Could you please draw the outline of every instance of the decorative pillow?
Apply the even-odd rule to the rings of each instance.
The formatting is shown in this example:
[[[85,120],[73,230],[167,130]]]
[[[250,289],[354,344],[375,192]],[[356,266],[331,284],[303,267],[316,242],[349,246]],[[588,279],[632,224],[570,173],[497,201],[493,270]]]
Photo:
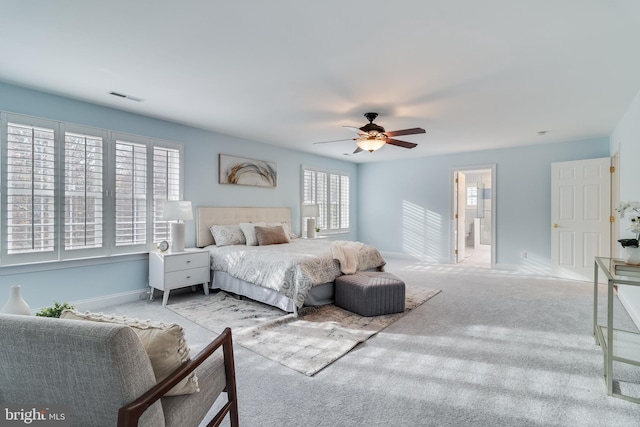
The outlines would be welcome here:
[[[210,231],[214,239],[217,246],[238,245],[242,245],[246,243],[245,236],[242,231],[239,225],[213,225],[210,227]]]
[[[163,380],[172,372],[190,359],[189,349],[186,343],[183,327],[174,323],[169,324],[160,322],[144,321],[123,316],[107,315],[100,313],[81,312],[67,309],[62,312],[60,318],[66,319],[91,321],[129,325],[139,337],[150,359],[157,383]],[[194,371],[188,376],[171,389],[165,396],[171,396],[191,394],[199,391],[197,379]]]
[[[257,246],[258,243],[255,230],[255,226],[267,226],[267,224],[263,222],[259,222],[257,223],[240,223],[239,225],[245,237],[247,247],[248,246]]]
[[[289,238],[289,239],[293,238],[297,238],[298,236],[291,232],[289,224],[286,222],[276,222],[274,223],[267,223],[266,226],[271,226],[269,227],[278,226],[282,226],[284,229],[285,233]]]
[[[255,228],[258,245],[262,246],[269,245],[278,244],[289,243],[289,239],[282,226],[280,225],[273,227],[264,227],[256,226]]]

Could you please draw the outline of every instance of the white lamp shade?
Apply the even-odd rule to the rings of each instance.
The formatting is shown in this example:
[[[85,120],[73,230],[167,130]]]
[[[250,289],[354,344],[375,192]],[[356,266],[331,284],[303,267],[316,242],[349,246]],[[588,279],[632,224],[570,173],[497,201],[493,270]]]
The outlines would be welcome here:
[[[192,220],[193,218],[192,206],[190,201],[165,201],[163,213],[163,220]]]
[[[384,139],[374,138],[370,137],[370,138],[358,140],[356,143],[357,146],[363,150],[367,151],[372,152],[382,147],[386,143]]]
[[[302,206],[302,217],[304,217],[311,218],[309,217],[315,218],[319,216],[319,205],[315,204],[306,204]]]

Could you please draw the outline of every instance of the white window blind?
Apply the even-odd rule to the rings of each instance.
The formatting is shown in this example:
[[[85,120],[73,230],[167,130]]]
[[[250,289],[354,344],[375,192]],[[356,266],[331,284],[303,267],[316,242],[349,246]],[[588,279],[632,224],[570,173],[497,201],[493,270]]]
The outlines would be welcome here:
[[[170,238],[170,227],[169,222],[162,219],[165,200],[180,200],[180,169],[181,171],[180,151],[176,149],[161,147],[154,147],[153,164],[153,242],[158,242]]]
[[[329,193],[328,182],[328,177],[327,173],[321,172],[316,172],[316,202],[319,206],[319,210],[320,216],[317,220],[316,224],[322,230],[328,229],[328,197]]]
[[[350,204],[349,203],[349,177],[345,175],[340,175],[339,198],[339,203],[338,207],[339,211],[339,223],[338,227],[341,229],[349,229]]]
[[[147,184],[147,145],[126,141],[116,140],[115,167],[115,246],[146,244],[147,232],[147,200],[146,196]]]
[[[146,252],[155,240],[169,239],[169,229],[161,217],[164,200],[181,200],[183,188],[183,149],[182,144],[88,127],[8,113],[0,111],[0,266]]]
[[[104,162],[104,146],[102,137],[66,132],[64,150],[64,250],[73,250],[103,247],[103,184]]]
[[[303,194],[302,196],[304,204],[318,204],[319,208],[319,216],[316,221],[316,225],[322,230],[332,232],[345,231],[349,231],[349,175],[341,173],[317,170],[303,167],[303,184],[302,182]],[[306,221],[302,221],[302,232],[306,233]]]
[[[6,128],[6,148],[5,152],[6,170],[5,180],[6,192],[6,254],[18,254],[44,252],[54,252],[56,243],[55,174],[55,163],[56,145],[54,129],[9,122]]]

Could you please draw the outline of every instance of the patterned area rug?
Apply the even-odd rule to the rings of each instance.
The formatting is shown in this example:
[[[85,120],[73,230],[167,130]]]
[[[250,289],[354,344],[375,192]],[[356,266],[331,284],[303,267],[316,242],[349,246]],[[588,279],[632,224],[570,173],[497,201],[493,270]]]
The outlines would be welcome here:
[[[235,342],[261,355],[306,375],[311,376],[318,372],[347,353],[359,343],[364,341],[390,325],[410,311],[438,294],[440,290],[406,286],[406,310],[402,313],[372,317],[363,317],[332,305],[303,308],[297,317],[270,306],[247,299],[240,300],[228,294],[221,292],[204,297],[200,295],[195,298],[165,306],[178,314],[214,332],[221,332],[226,326],[231,327]]]

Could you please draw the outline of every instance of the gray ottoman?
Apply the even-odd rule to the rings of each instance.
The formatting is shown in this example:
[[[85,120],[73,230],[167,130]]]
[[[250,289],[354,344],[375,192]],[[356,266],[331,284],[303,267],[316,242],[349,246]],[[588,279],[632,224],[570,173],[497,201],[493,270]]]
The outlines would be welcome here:
[[[405,283],[392,274],[384,272],[359,272],[355,274],[339,276],[335,281],[335,305],[344,309],[358,314],[367,317],[403,312],[405,308]]]

